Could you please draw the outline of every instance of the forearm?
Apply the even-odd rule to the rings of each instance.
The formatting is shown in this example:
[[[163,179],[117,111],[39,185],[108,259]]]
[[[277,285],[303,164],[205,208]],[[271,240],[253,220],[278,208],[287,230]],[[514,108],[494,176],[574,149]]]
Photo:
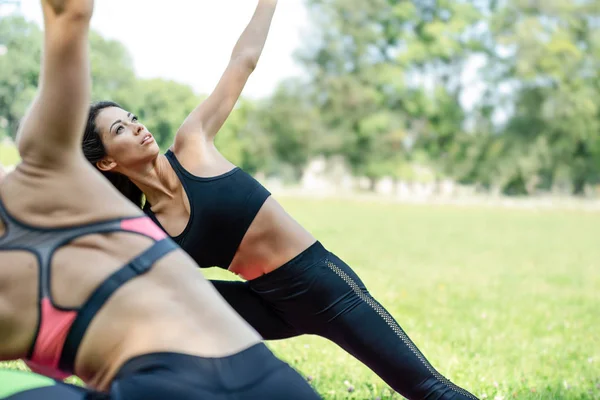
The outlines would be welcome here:
[[[257,7],[251,20],[239,38],[232,52],[231,59],[242,59],[250,64],[253,69],[256,65],[264,47],[268,34],[273,16],[276,8],[277,0],[259,0]]]
[[[210,96],[191,112],[179,129],[176,136],[174,146],[175,152],[180,154],[179,149],[192,149],[198,147],[194,145],[188,146],[184,143],[190,138],[201,136],[205,139],[212,140],[227,119],[236,103],[246,83],[256,66],[261,54],[269,32],[271,22],[276,8],[277,0],[259,0],[253,17],[241,35],[233,49],[230,62]],[[196,153],[189,157],[197,157]]]
[[[43,54],[37,95],[21,123],[17,135],[17,145],[22,159],[27,162],[45,165],[57,165],[61,162],[69,162],[80,148],[90,100],[91,84],[89,68],[88,39],[89,23],[93,9],[93,0],[69,0],[51,5],[49,0],[43,0],[45,24],[44,30]],[[53,6],[64,7],[60,14],[55,13]]]

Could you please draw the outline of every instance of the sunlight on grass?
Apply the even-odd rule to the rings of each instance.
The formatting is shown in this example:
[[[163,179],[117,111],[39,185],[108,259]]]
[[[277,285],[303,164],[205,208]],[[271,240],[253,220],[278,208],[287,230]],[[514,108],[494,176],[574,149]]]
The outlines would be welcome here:
[[[12,145],[9,145],[0,143],[0,164],[7,166],[14,165],[18,163],[20,159],[18,151],[16,147]]]

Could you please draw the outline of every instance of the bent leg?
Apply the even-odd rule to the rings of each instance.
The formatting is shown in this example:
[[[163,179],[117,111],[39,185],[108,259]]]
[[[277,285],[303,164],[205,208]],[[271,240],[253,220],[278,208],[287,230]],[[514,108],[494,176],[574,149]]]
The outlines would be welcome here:
[[[352,269],[336,256],[315,245],[305,257],[301,265],[288,265],[249,282],[252,289],[275,309],[279,312],[282,317],[303,334],[315,334],[333,341],[371,369],[396,391],[410,400],[425,399],[445,400],[476,399],[473,395],[449,381],[432,366],[392,316],[369,293],[361,280]]]
[[[300,334],[274,311],[271,306],[250,289],[248,282],[211,280],[210,281],[216,289],[235,311],[243,318],[266,340],[273,340],[284,339],[294,337]]]
[[[344,284],[351,291],[341,307],[337,307],[336,316],[328,323],[327,337],[368,366],[393,388],[408,399],[437,399],[441,400],[476,399],[472,394],[452,383],[434,368],[387,310],[371,296],[363,283],[352,269],[333,254],[326,262],[327,267],[336,275],[332,279],[332,289],[339,285],[339,290],[344,290]]]

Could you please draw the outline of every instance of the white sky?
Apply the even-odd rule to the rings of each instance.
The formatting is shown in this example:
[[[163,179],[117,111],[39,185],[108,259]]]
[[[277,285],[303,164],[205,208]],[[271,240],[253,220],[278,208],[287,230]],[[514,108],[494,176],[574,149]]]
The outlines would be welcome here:
[[[257,4],[257,0],[95,0],[95,9],[91,26],[105,37],[120,41],[126,46],[133,58],[136,74],[141,77],[162,77],[191,85],[199,93],[207,93],[215,86],[228,61],[232,48],[251,17]],[[303,0],[281,0],[278,4],[266,45],[258,67],[247,84],[243,95],[247,97],[260,97],[268,95],[282,78],[303,73],[292,58],[292,53],[301,45],[303,29],[308,22]],[[21,0],[21,12],[27,18],[42,24],[40,0]]]

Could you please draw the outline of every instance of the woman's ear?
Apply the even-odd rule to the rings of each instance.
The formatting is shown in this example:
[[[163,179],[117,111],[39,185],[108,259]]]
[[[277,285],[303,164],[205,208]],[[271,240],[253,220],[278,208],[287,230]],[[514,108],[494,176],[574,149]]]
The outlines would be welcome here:
[[[103,158],[103,159],[97,162],[96,165],[99,170],[106,172],[108,172],[114,169],[117,165],[117,163],[113,160],[109,158]]]

